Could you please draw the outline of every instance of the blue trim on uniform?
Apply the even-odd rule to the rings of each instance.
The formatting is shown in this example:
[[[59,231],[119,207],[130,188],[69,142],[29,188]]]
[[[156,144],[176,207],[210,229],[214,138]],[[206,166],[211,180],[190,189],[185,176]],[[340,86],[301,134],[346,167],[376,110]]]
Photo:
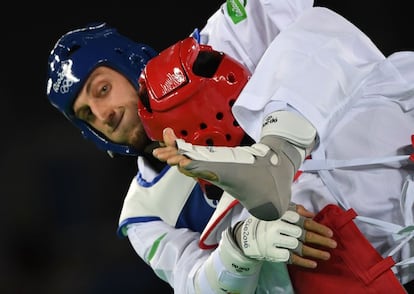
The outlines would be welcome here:
[[[175,228],[186,228],[195,232],[201,233],[203,231],[212,215],[215,210],[215,203],[206,197],[199,183],[197,183],[194,187],[187,199],[187,200],[183,208],[178,217]],[[128,224],[144,222],[157,221],[161,220],[161,218],[156,216],[148,216],[144,217],[135,217],[129,218],[121,222],[117,230],[117,234],[121,237],[126,237],[126,227]],[[138,172],[136,179],[139,185],[143,187],[150,187],[156,184],[166,173],[169,169],[171,167],[167,165],[150,183],[141,177],[143,176]]]
[[[193,231],[201,233],[203,231],[212,215],[215,210],[215,207],[213,207],[209,204],[207,199],[202,190],[200,185],[197,183],[193,189],[184,206],[179,216],[175,228],[187,228]]]
[[[149,182],[142,178],[142,175],[139,171],[136,178],[136,179],[139,185],[147,188],[152,186],[158,182],[165,174],[171,167],[172,166],[166,165],[162,170],[151,182]]]
[[[178,217],[177,222],[175,225],[175,228],[186,228],[192,231],[201,233],[203,231],[212,215],[215,210],[215,207],[212,207],[209,203],[201,188],[201,186],[197,183],[190,194],[183,208]],[[128,224],[144,222],[156,221],[160,221],[162,219],[160,217],[152,216],[148,216],[144,217],[136,217],[128,218],[121,222],[117,230],[117,234],[121,237],[126,237],[126,227]]]

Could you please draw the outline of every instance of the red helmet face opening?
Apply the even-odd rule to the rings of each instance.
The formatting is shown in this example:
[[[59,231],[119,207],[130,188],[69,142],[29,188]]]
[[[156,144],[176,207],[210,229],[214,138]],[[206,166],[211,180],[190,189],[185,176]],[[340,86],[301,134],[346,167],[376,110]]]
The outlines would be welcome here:
[[[232,106],[248,80],[250,75],[249,71],[241,64],[224,53],[213,50],[211,46],[199,44],[194,38],[189,37],[169,47],[148,62],[139,79],[140,89],[139,95],[138,112],[148,136],[155,141],[163,141],[162,133],[164,128],[171,127],[178,137],[196,145],[233,146],[239,145],[245,133],[237,123],[231,111]]]

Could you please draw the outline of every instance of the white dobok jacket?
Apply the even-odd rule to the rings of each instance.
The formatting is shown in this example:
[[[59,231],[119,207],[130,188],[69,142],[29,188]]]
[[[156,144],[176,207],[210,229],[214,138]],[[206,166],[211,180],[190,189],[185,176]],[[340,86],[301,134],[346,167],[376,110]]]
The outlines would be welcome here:
[[[325,8],[312,7],[313,1],[251,0],[245,4],[233,0],[222,6],[209,20],[201,32],[201,41],[236,58],[248,67],[253,74],[233,108],[234,115],[245,131],[255,140],[259,140],[262,121],[265,115],[276,110],[288,109],[298,112],[311,122],[316,129],[319,141],[317,147],[301,167],[303,173],[293,184],[292,201],[303,205],[315,213],[329,203],[335,203],[346,209],[352,208],[359,214],[355,222],[367,238],[383,257],[391,255],[398,264],[393,268],[402,284],[414,279],[414,198],[413,167],[410,156],[413,151],[411,137],[414,132],[414,52],[397,52],[386,58],[359,29],[339,15]],[[194,293],[194,276],[210,254],[216,254],[214,249],[224,229],[247,216],[247,212],[230,196],[226,194],[218,204],[206,198],[195,180],[179,173],[175,167],[167,168],[158,176],[150,170],[143,159],[138,158],[139,173],[132,182],[121,213],[119,231],[127,235],[138,255],[150,265],[158,276],[169,283],[177,293]],[[285,265],[265,264],[262,268],[256,293],[288,293],[292,290]],[[206,293],[222,293],[217,289],[206,289]],[[271,272],[272,279],[265,278]],[[234,9],[229,14],[228,7]]]

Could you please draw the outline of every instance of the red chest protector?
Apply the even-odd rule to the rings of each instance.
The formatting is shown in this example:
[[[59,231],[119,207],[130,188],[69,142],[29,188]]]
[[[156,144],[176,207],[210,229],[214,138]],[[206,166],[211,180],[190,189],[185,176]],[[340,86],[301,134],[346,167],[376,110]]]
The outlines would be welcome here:
[[[320,294],[339,294],[343,293],[362,294],[376,293],[395,294],[406,293],[405,289],[400,283],[394,274],[391,268],[395,263],[392,257],[382,258],[360,231],[353,221],[357,214],[351,209],[346,211],[335,205],[327,205],[313,218],[318,222],[331,228],[334,233],[334,237],[338,244],[337,248],[329,250],[331,254],[330,260],[326,261],[318,261],[318,268],[311,270],[296,266],[290,265],[288,267],[295,293]]]

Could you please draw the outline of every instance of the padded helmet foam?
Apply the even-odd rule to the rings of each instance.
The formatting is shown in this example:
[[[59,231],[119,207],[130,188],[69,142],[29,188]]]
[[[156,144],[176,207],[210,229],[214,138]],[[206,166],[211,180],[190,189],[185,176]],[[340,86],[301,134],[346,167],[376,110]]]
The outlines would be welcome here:
[[[177,136],[189,142],[199,145],[229,146],[231,147],[239,145],[245,134],[234,118],[231,108],[249,78],[250,74],[244,66],[229,56],[221,52],[213,50],[211,46],[199,44],[194,38],[189,37],[171,46],[149,61],[143,71],[139,80],[140,86],[138,109],[139,114],[147,134],[153,141],[163,141],[162,132],[165,127],[173,128]]]
[[[48,70],[47,93],[50,102],[76,126],[80,129],[85,138],[92,140],[100,148],[111,154],[115,153],[129,155],[136,155],[137,151],[129,146],[114,143],[83,121],[75,117],[72,107],[75,100],[91,72],[97,67],[103,65],[113,68],[122,74],[138,89],[138,79],[147,61],[157,55],[156,51],[147,45],[134,42],[118,33],[116,29],[108,26],[104,23],[100,23],[87,26],[83,28],[71,31],[62,36],[57,42],[51,52],[48,61]]]

